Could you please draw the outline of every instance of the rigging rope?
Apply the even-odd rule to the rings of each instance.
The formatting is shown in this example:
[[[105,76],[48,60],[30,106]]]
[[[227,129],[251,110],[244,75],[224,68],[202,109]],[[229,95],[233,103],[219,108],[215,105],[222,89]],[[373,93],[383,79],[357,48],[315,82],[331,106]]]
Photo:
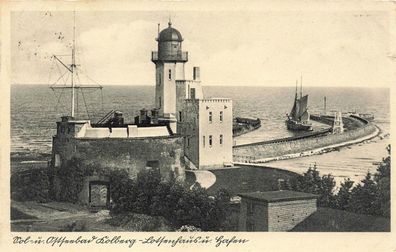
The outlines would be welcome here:
[[[64,80],[63,78],[64,76],[68,71],[65,71],[62,75],[62,71],[59,69],[59,65],[57,63],[56,65],[58,69],[60,75],[61,73],[61,75],[54,83],[51,87],[57,84],[58,81],[62,78]],[[66,85],[67,80],[67,78],[66,81],[64,81]]]
[[[87,115],[88,115],[88,119],[91,120],[91,118],[88,111],[86,102],[84,94],[82,88],[81,91],[83,99],[86,109]]]
[[[60,95],[59,94],[59,98],[58,102],[60,105],[60,98],[61,98],[64,91],[64,89],[62,89],[62,91]],[[62,104],[62,106],[66,112],[68,110],[64,104]],[[70,75],[67,75],[67,76],[66,82],[69,78],[68,77]],[[56,104],[56,109],[58,105],[59,104]]]

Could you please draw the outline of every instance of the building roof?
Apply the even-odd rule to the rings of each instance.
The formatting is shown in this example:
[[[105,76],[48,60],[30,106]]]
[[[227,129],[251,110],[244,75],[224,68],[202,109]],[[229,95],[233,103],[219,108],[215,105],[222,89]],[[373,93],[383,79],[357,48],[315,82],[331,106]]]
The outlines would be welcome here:
[[[313,194],[294,191],[283,190],[281,191],[271,191],[261,192],[241,193],[237,195],[241,197],[260,201],[269,202],[292,201],[298,200],[309,199],[314,199],[318,197],[318,195]]]
[[[182,42],[183,40],[181,33],[177,30],[171,27],[172,23],[170,21],[168,24],[168,28],[165,29],[160,32],[158,39],[159,42],[163,42],[172,41]]]

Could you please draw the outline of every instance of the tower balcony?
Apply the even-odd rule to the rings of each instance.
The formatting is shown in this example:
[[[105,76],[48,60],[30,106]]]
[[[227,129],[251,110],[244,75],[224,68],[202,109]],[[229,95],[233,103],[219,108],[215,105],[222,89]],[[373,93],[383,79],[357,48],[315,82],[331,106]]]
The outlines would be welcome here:
[[[163,55],[159,55],[158,51],[152,51],[151,60],[151,61],[155,63],[160,61],[167,62],[187,62],[188,60],[188,52],[183,52],[172,54]]]

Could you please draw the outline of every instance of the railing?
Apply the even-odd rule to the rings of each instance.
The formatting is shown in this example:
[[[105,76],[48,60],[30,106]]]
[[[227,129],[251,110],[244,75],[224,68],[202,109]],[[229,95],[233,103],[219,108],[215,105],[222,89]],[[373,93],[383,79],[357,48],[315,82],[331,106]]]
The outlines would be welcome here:
[[[188,52],[183,52],[175,54],[169,55],[159,55],[157,51],[153,51],[152,54],[152,59],[150,59],[154,62],[159,61],[181,61],[185,62],[188,61]]]

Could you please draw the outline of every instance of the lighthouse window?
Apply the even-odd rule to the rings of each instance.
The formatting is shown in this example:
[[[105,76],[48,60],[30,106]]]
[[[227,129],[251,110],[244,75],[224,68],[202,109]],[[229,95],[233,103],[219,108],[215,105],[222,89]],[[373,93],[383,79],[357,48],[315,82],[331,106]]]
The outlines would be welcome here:
[[[162,77],[160,72],[159,75],[159,80],[158,85],[160,86],[162,81]]]
[[[211,148],[212,144],[212,135],[209,135],[209,145]]]
[[[169,76],[168,77],[170,81],[172,78],[172,72],[170,68],[169,70],[169,73],[168,74]]]
[[[179,111],[179,121],[182,122],[182,111]]]
[[[203,136],[203,147],[205,147],[205,136]]]
[[[223,122],[223,111],[220,111],[220,122]]]
[[[211,124],[212,120],[212,112],[209,112],[209,121]]]
[[[219,141],[221,146],[223,143],[223,135],[220,135],[220,140]]]
[[[159,97],[159,108],[161,108],[161,97]]]

